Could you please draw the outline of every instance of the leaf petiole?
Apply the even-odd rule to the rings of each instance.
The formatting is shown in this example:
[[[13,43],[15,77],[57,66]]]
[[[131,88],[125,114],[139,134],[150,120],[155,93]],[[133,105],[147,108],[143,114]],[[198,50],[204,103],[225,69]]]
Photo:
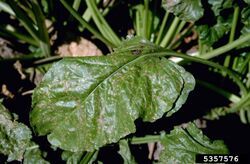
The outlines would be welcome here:
[[[199,63],[213,67],[221,70],[227,73],[236,83],[239,87],[243,93],[243,95],[247,94],[248,93],[246,88],[242,82],[239,76],[230,70],[223,66],[219,64],[206,60],[205,60],[201,58],[191,56],[183,54],[168,50],[169,51],[153,53],[142,55],[145,56],[156,56],[160,57],[171,56],[178,57],[191,61]],[[250,34],[247,35],[250,37]]]
[[[148,135],[144,137],[133,137],[130,141],[131,144],[144,144],[153,142],[157,142],[161,140],[162,136],[161,138],[161,135]]]
[[[70,12],[72,16],[80,22],[82,26],[83,26],[92,33],[95,37],[99,39],[104,43],[111,47],[116,47],[115,45],[108,40],[101,34],[97,31],[91,26],[90,27],[89,23],[84,20],[65,0],[60,0],[64,7]]]
[[[207,53],[199,57],[205,59],[210,59],[218,56],[233,49],[250,40],[250,33],[247,33],[247,34],[240,38],[236,40],[221,47]]]
[[[87,152],[83,158],[79,163],[80,164],[89,164],[89,163],[92,159],[93,158],[94,158],[96,153],[98,152],[96,151],[92,151],[94,152]]]

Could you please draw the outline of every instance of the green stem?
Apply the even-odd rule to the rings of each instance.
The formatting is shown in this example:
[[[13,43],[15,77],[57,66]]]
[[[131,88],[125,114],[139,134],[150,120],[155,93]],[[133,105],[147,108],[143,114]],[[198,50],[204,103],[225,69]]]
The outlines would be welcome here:
[[[239,73],[243,73],[244,70],[247,69],[248,65],[250,62],[250,53],[247,53],[246,56],[247,56],[243,63],[241,64],[239,69],[238,70]]]
[[[200,39],[198,37],[198,48],[200,56],[202,56],[204,50],[202,49],[204,49],[203,46],[203,45]]]
[[[179,24],[175,34],[175,37],[179,34],[185,25],[186,23],[186,21],[182,20],[180,24]]]
[[[200,58],[206,59],[210,59],[218,56],[235,48],[238,46],[239,46],[244,43],[249,41],[250,39],[250,33],[247,33],[247,34],[240,38],[219,48],[216,49],[205,54],[200,56]]]
[[[37,43],[35,39],[29,36],[19,32],[15,31],[11,31],[7,29],[1,28],[0,26],[0,34],[1,36],[10,37],[14,37],[20,40],[30,44],[30,45],[39,46],[39,44],[38,41]]]
[[[80,164],[89,164],[89,163],[94,156],[97,151],[92,151],[94,152],[87,152],[83,158],[79,163]]]
[[[236,95],[225,90],[205,81],[200,80],[196,79],[196,82],[203,86],[204,86],[221,95],[229,100],[234,103],[235,103],[240,101],[240,97],[239,97]]]
[[[174,43],[177,36],[177,35],[181,35],[180,32],[182,30],[186,23],[186,21],[180,21],[182,22],[178,25],[177,30],[175,30],[172,38],[173,38],[169,45],[168,44],[167,48],[170,49],[172,48],[172,44]]]
[[[96,5],[96,2],[92,0],[86,0],[86,3],[88,7],[91,11],[92,17],[99,30],[102,34],[104,36],[111,42],[115,45],[117,46],[121,44],[121,40],[119,38],[112,29],[106,21],[98,9]]]
[[[74,0],[73,5],[72,6],[74,10],[78,11],[81,1],[82,0]]]
[[[232,24],[230,33],[229,42],[230,43],[234,41],[236,29],[239,16],[239,8],[238,6],[234,8],[234,11]],[[224,66],[227,67],[228,67],[230,63],[231,57],[230,55],[227,55],[224,62]]]
[[[169,12],[166,11],[162,22],[160,28],[157,38],[155,43],[158,45],[159,45],[161,39],[163,34],[164,29],[166,25],[167,19],[168,21]]]
[[[246,86],[248,89],[250,86],[250,77],[247,77]],[[249,61],[247,69],[249,73],[250,71],[250,63]]]
[[[248,105],[249,105],[250,101],[250,93],[249,93],[244,97],[236,104],[232,107],[228,109],[227,108],[227,113],[233,113],[237,112],[243,108],[244,107]]]
[[[85,21],[86,19],[86,23],[87,21],[88,23],[91,18],[91,13],[89,8],[87,8],[83,14],[82,17]]]
[[[45,56],[47,57],[51,55],[51,50],[49,37],[48,30],[45,24],[45,16],[44,16],[40,7],[37,1],[35,0],[31,0],[32,8],[32,10],[35,16],[36,22],[36,24],[38,28],[39,41],[40,47],[44,55]]]
[[[91,26],[90,27],[89,23],[84,20],[71,6],[69,6],[65,0],[60,0],[63,5],[71,14],[75,18],[88,30],[97,38],[107,45],[111,47],[116,47],[115,44],[114,44],[109,41],[104,37],[97,31]]]
[[[9,13],[10,15],[15,16],[15,13],[14,12],[8,4],[4,2],[0,1],[0,9],[5,12]]]
[[[138,36],[143,36],[143,33],[141,29],[142,29],[141,26],[141,17],[142,9],[141,11],[142,6],[141,8],[140,6],[136,8],[136,32]]]
[[[160,136],[162,135],[148,135],[144,137],[133,137],[130,142],[132,144],[145,144],[147,143],[160,141],[162,137]]]
[[[53,56],[49,57],[42,59],[37,60],[32,63],[36,66],[45,64],[57,61],[63,58],[64,57],[58,56]]]
[[[89,22],[89,21],[91,18],[91,12],[89,8],[88,7],[82,15],[82,17],[85,21]],[[100,0],[96,0],[96,3],[99,4],[100,2]]]
[[[234,40],[236,29],[239,16],[239,7],[237,7],[239,6],[235,7],[233,17],[232,25],[230,33],[229,43],[230,43]]]
[[[185,37],[185,36],[189,35],[192,31],[192,29],[194,26],[194,24],[190,24],[189,27],[185,28],[185,30],[181,33],[179,38],[170,44],[168,48],[170,49],[174,49],[178,47],[181,43]]]
[[[38,34],[36,30],[33,25],[33,23],[29,18],[21,9],[17,4],[16,2],[12,0],[9,0],[7,1],[8,3],[11,7],[12,8],[16,15],[16,17],[24,27],[34,39],[38,42],[40,41],[39,36],[38,38]]]
[[[178,17],[175,17],[172,23],[171,24],[170,28],[168,29],[167,33],[163,39],[160,44],[160,46],[164,47],[168,46],[174,34],[174,32],[176,29],[180,20]]]
[[[149,39],[147,33],[149,32],[147,32],[149,27],[146,25],[148,25],[147,21],[148,23],[148,13],[149,1],[148,0],[144,0],[144,5],[143,20],[143,37],[147,39]]]
[[[241,122],[245,124],[249,123],[248,122],[248,120],[245,115],[246,111],[247,110],[240,110],[239,114]],[[248,112],[246,113],[250,113],[250,112]],[[248,118],[250,118],[249,116]]]

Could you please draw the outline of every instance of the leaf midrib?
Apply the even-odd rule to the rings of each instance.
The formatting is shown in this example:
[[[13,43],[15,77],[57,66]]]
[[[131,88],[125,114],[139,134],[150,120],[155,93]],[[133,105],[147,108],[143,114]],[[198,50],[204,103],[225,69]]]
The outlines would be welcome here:
[[[147,56],[151,56],[150,52],[149,54],[139,55],[131,60],[124,64],[113,72],[105,77],[105,78],[98,83],[88,95],[83,101],[84,102],[86,102],[89,97],[94,93],[103,82],[113,77],[116,73],[120,71],[125,67],[131,64],[133,64],[137,62],[139,60]],[[67,150],[71,150],[72,148],[71,144],[69,147],[68,145],[63,142],[62,141],[60,146],[59,144],[59,147],[63,147],[67,149]],[[54,131],[59,128],[59,130],[61,129],[60,126],[62,122],[63,124],[64,120],[62,120],[59,126],[55,127],[55,130],[50,131],[50,135],[53,135]],[[66,118],[64,119],[67,119],[71,117],[71,116],[74,112],[73,111],[64,117]],[[125,57],[130,55],[121,55],[122,58],[122,56]],[[77,151],[83,150],[85,149],[81,149],[77,148],[79,150]]]

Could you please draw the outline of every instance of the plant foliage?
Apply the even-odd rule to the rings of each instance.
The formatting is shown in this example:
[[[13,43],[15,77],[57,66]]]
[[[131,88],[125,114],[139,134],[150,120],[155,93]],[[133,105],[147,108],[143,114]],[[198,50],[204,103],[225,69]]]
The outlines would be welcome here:
[[[13,117],[7,109],[1,104],[0,105],[0,153],[7,155],[8,157],[7,161],[15,161],[13,160],[22,161],[24,158],[24,164],[30,164],[34,162],[37,163],[47,163],[42,157],[41,152],[39,149],[38,145],[31,141],[32,136],[31,131],[27,126],[22,123],[18,123],[17,121],[13,119]]]
[[[249,127],[250,119],[250,55],[249,51],[250,41],[250,0],[168,0],[156,1],[152,0],[134,1],[68,0],[52,1],[44,0],[40,1],[34,0],[1,0],[0,5],[0,14],[2,22],[0,26],[0,76],[0,148],[0,158],[4,157],[5,162],[17,162],[26,164],[41,163],[60,163],[64,161],[68,164],[107,163],[116,163],[116,157],[124,163],[195,163],[195,154],[227,154],[237,152],[234,148],[248,141],[249,135],[244,131],[242,136],[237,133],[242,128],[230,130],[231,125],[223,125],[223,132],[228,130],[227,136],[220,136],[216,130],[211,127],[211,123],[217,123],[221,117],[229,118],[230,124],[235,125],[230,116],[237,118],[242,127]],[[65,57],[57,56],[57,45],[79,37],[83,37],[94,42],[103,52],[104,56],[80,57]],[[28,98],[29,104],[23,103],[21,108],[32,109],[29,111],[16,109],[15,102],[19,102],[20,96],[22,100]],[[196,87],[188,103],[180,110],[182,106],[186,101],[190,92],[194,89],[196,83]],[[21,76],[18,81],[20,85],[15,83],[16,74]],[[10,55],[1,54],[10,48]],[[42,74],[44,80],[38,81],[40,76],[36,73]],[[220,100],[213,101],[218,95],[222,96]],[[243,152],[248,150],[246,146],[242,146]],[[228,145],[224,145],[223,138],[230,139],[225,141]],[[31,121],[26,126],[22,121]],[[213,141],[205,135],[219,140]],[[184,66],[193,74],[185,71]],[[26,88],[26,82],[32,85]],[[204,134],[199,128],[205,128]],[[204,86],[208,89],[203,92]],[[202,122],[208,123],[205,127]],[[216,134],[211,135],[209,130]],[[241,141],[235,142],[239,137]]]
[[[195,159],[196,154],[227,154],[228,150],[226,146],[224,145],[223,141],[218,140],[212,141],[204,135],[200,129],[198,129],[194,123],[187,123],[186,128],[180,127],[176,127],[169,133],[171,134],[166,135],[162,138],[160,143],[163,145],[163,149],[161,153],[160,154],[160,159],[159,163],[192,163],[196,160]]]
[[[142,44],[139,43],[132,48],[136,50],[129,50],[130,47],[124,47],[121,52],[117,49],[113,54],[107,56],[95,57],[73,58],[67,58],[55,64],[46,74],[43,80],[33,93],[33,110],[31,113],[31,123],[35,130],[40,135],[48,135],[48,139],[51,144],[58,147],[75,152],[78,151],[92,151],[109,143],[117,142],[121,138],[135,131],[134,121],[138,118],[152,122],[160,118],[164,115],[169,116],[180,108],[187,98],[188,94],[194,87],[195,82],[192,75],[176,64],[164,58],[155,57],[149,53],[144,53]],[[150,51],[156,51],[152,47]]]
[[[186,21],[196,21],[202,17],[203,15],[204,10],[202,7],[201,1],[199,0],[163,0],[162,3],[163,7],[165,7],[168,11],[173,13],[181,19],[182,19]]]

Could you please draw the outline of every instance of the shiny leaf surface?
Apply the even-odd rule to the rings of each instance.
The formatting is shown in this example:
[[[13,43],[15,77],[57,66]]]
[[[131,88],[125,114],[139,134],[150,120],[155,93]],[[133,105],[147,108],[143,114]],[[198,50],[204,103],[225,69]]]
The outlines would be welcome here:
[[[14,120],[13,120],[12,116],[6,108],[1,104],[0,105],[0,153],[1,153],[8,156],[8,161],[11,161],[16,160],[20,161],[23,159],[23,155],[25,151],[26,147],[28,147],[30,139],[31,139],[31,132],[29,128],[25,125]]]
[[[233,2],[235,1],[229,0],[208,0],[208,3],[212,6],[211,8],[213,11],[215,15],[215,16],[219,16],[221,11],[225,9],[232,8],[233,6]]]
[[[212,141],[207,137],[204,135],[200,129],[198,129],[194,123],[188,123],[186,128],[176,127],[171,131],[169,135],[167,135],[162,139],[161,143],[164,147],[160,155],[160,159],[159,163],[187,163],[187,164],[191,163],[195,163],[195,155],[198,154],[224,154],[228,153],[228,148],[224,145],[223,141],[218,140]]]
[[[121,51],[117,50],[111,55],[106,56],[75,58],[66,58],[53,65],[33,94],[33,110],[31,113],[31,123],[35,131],[40,135],[48,135],[48,139],[51,144],[60,148],[74,152],[79,151],[92,151],[107,144],[116,142],[121,138],[135,131],[134,121],[138,118],[152,122],[160,118],[165,114],[168,116],[177,111],[186,100],[188,94],[194,87],[195,82],[193,76],[181,67],[170,61],[165,58],[161,58],[145,54],[145,46],[141,46],[140,41],[137,45],[137,54],[133,53],[128,45],[127,54],[124,47]],[[152,45],[150,52],[154,49]]]
[[[199,19],[203,16],[204,8],[203,10],[202,5],[200,1],[201,0],[163,0],[162,2],[162,6],[168,11],[173,13],[173,14],[186,21],[193,21],[193,22],[198,20]]]
[[[201,25],[196,27],[196,28],[199,33],[199,38],[202,44],[205,44],[211,46],[228,33],[230,29],[230,26],[231,24],[225,21],[222,21],[218,20],[217,24],[216,24],[211,27],[207,25]]]

